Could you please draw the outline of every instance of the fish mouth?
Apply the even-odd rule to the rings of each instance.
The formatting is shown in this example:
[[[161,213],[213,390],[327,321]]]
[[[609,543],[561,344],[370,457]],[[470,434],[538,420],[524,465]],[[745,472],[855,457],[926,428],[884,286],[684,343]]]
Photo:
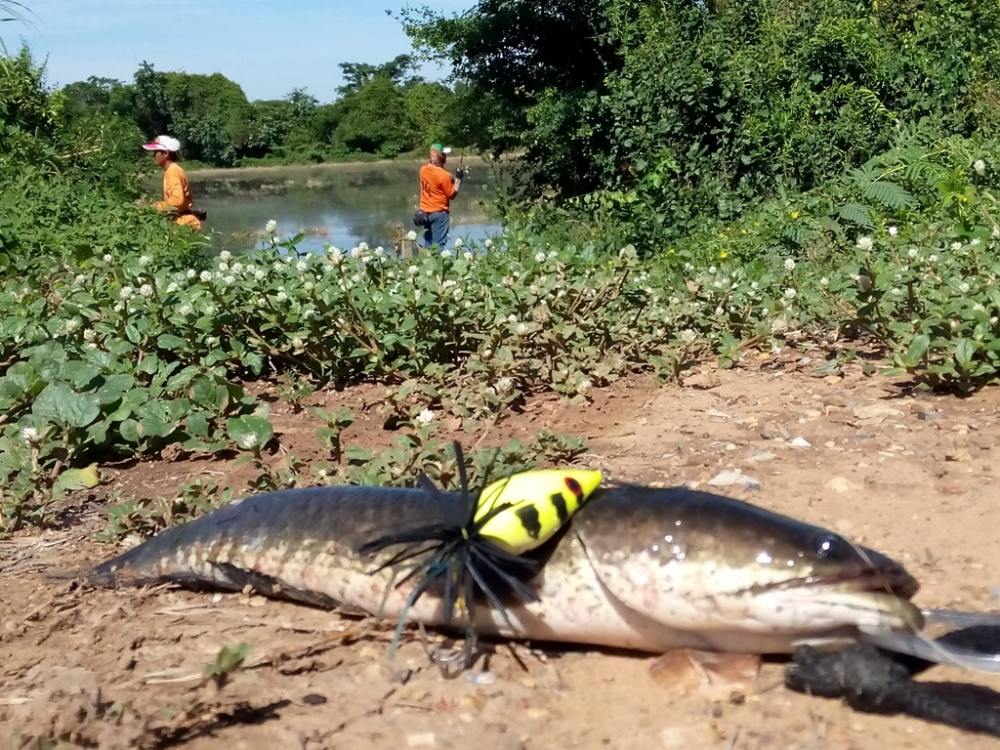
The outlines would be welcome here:
[[[812,575],[788,579],[781,581],[753,586],[748,592],[756,594],[792,589],[834,590],[848,593],[878,593],[892,595],[906,600],[914,595],[919,587],[918,582],[899,566],[895,568],[867,568],[861,570],[822,575]]]

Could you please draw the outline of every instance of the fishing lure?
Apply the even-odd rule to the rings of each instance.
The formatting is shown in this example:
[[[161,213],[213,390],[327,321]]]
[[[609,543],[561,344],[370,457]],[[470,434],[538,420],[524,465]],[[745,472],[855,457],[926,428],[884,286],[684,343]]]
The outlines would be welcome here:
[[[358,550],[361,555],[370,555],[390,547],[401,545],[401,549],[371,573],[400,566],[409,568],[396,587],[418,577],[398,624],[392,646],[394,652],[404,628],[408,611],[424,593],[434,585],[440,585],[445,624],[451,624],[457,607],[464,612],[466,640],[460,655],[467,659],[476,643],[472,619],[472,603],[478,594],[484,596],[510,627],[514,627],[502,598],[508,591],[524,601],[537,601],[537,595],[523,582],[538,571],[541,562],[525,555],[553,537],[597,488],[602,474],[595,470],[560,468],[527,471],[493,482],[476,497],[469,491],[465,465],[460,446],[454,444],[462,493],[467,498],[465,517],[449,524],[433,524],[384,535],[363,544]],[[421,484],[430,492],[440,491],[424,477]]]

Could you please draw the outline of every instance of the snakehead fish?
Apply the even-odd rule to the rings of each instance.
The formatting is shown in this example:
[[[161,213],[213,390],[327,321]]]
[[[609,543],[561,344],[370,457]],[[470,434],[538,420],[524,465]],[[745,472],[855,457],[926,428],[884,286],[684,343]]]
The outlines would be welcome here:
[[[854,545],[835,533],[730,498],[680,488],[658,489],[623,486],[598,489],[559,534],[536,550],[541,564],[526,585],[536,594],[533,601],[512,600],[505,618],[486,602],[475,602],[471,613],[476,631],[484,635],[583,644],[655,652],[682,647],[741,653],[789,653],[799,646],[854,643],[870,634],[891,636],[920,630],[922,613],[909,601],[918,584],[900,565],[877,552]],[[391,546],[366,555],[359,551],[373,540],[425,524],[461,524],[468,513],[468,499],[460,493],[407,489],[344,486],[279,491],[241,499],[185,525],[171,528],[94,570],[90,580],[102,585],[164,581],[234,590],[250,585],[261,594],[397,618],[405,612],[413,584],[399,586],[391,567],[380,568],[394,553]],[[412,605],[407,617],[433,627],[444,623],[441,593],[431,590]]]

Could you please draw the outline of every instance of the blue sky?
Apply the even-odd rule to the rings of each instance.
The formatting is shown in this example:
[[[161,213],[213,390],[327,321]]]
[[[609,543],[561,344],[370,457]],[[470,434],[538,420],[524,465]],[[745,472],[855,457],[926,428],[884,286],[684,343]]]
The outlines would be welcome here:
[[[240,84],[250,99],[279,98],[300,86],[322,101],[332,101],[340,81],[339,62],[381,63],[411,49],[398,21],[385,14],[387,9],[395,12],[407,5],[425,5],[448,14],[472,8],[475,0],[326,0],[60,0],[23,0],[35,15],[32,29],[13,23],[4,24],[0,32],[9,47],[16,47],[19,35],[29,44],[37,61],[48,57],[48,84],[58,86],[94,75],[129,81],[143,59],[162,71],[182,70],[191,73],[221,73]],[[441,78],[448,72],[432,65],[421,70],[427,78]]]

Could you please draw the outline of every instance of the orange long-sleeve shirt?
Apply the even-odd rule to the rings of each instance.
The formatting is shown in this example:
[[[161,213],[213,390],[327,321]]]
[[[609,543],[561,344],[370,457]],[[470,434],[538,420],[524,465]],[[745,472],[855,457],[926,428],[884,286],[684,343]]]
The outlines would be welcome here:
[[[450,173],[441,167],[426,162],[421,168],[419,173],[420,189],[419,208],[424,212],[431,213],[449,210],[450,202],[458,193],[454,183],[454,179]]]
[[[156,203],[156,208],[161,211],[175,210],[179,214],[176,219],[176,223],[190,227],[197,231],[201,231],[202,225],[199,219],[190,213],[192,202],[188,180],[185,171],[175,162],[171,162],[164,171],[163,182],[163,200]]]

